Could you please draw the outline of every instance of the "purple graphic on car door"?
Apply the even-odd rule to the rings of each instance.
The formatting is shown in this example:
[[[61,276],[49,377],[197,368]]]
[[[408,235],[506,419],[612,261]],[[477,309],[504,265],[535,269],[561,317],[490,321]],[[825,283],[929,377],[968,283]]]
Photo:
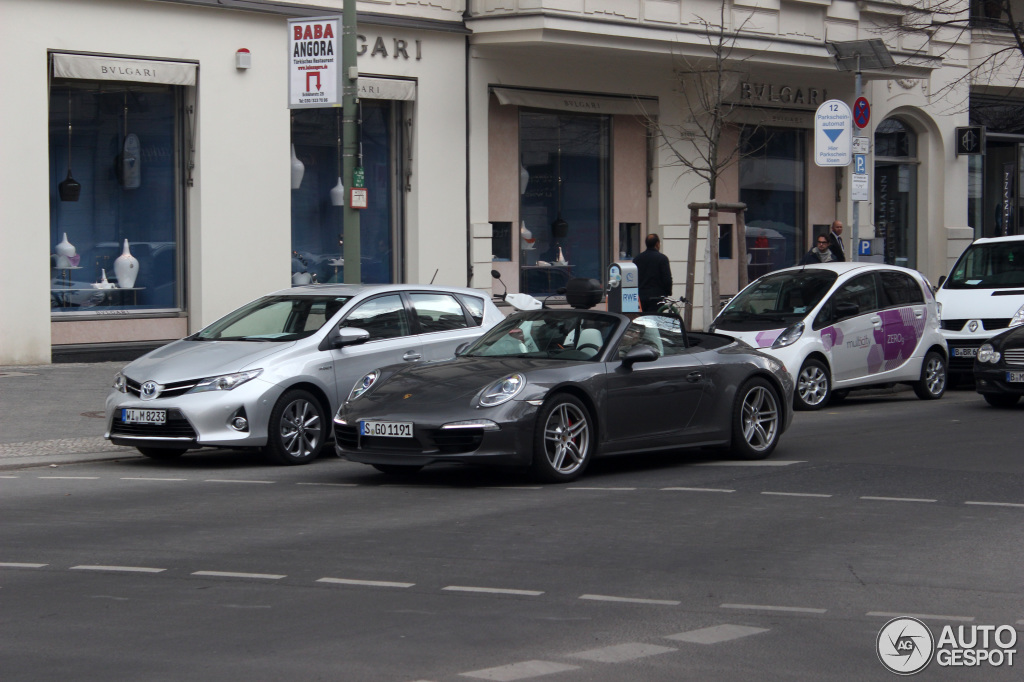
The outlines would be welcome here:
[[[826,352],[843,343],[843,334],[842,330],[831,326],[823,329],[820,334],[823,346]]]
[[[924,331],[926,316],[917,316],[913,308],[905,307],[882,311],[878,314],[882,320],[882,328],[873,332],[875,342],[869,352],[868,360],[870,373],[874,373],[896,369],[908,360],[913,354]]]

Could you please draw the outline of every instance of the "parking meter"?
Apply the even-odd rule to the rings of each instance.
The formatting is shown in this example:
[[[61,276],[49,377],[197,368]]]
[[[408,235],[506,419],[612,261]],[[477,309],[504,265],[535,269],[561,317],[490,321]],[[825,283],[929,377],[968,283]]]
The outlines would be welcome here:
[[[638,270],[635,264],[631,262],[618,261],[611,264],[609,269],[608,292],[608,308],[609,312],[636,313],[640,312],[640,307],[638,285]]]

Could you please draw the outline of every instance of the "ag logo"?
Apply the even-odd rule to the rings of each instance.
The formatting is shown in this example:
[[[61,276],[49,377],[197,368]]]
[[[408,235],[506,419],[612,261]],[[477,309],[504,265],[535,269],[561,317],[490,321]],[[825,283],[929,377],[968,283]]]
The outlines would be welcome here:
[[[891,619],[879,632],[876,642],[877,655],[881,663],[890,671],[899,675],[910,675],[922,671],[931,661],[934,651],[934,639],[928,627],[918,619],[907,617]]]

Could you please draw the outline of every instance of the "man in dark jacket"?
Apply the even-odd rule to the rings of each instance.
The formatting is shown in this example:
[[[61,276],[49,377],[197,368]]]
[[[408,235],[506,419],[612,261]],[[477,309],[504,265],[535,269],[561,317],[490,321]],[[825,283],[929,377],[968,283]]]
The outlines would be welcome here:
[[[832,224],[830,232],[828,235],[829,245],[833,256],[833,260],[841,262],[846,261],[845,251],[842,240],[843,224],[840,220],[835,220]]]
[[[642,312],[655,312],[662,297],[671,296],[672,288],[672,279],[669,259],[660,252],[660,239],[656,233],[647,235],[645,242],[647,249],[632,260],[638,271],[638,291]]]
[[[799,263],[801,265],[814,264],[828,262],[832,262],[836,261],[831,250],[828,238],[823,234],[816,237],[816,245],[803,257]]]

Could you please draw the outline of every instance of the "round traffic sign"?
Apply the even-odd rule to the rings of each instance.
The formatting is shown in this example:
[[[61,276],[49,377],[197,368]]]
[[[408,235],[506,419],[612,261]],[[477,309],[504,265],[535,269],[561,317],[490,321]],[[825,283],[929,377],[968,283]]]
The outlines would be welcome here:
[[[855,102],[852,110],[854,122],[858,128],[863,128],[867,126],[870,119],[870,106],[866,98],[860,96]]]

